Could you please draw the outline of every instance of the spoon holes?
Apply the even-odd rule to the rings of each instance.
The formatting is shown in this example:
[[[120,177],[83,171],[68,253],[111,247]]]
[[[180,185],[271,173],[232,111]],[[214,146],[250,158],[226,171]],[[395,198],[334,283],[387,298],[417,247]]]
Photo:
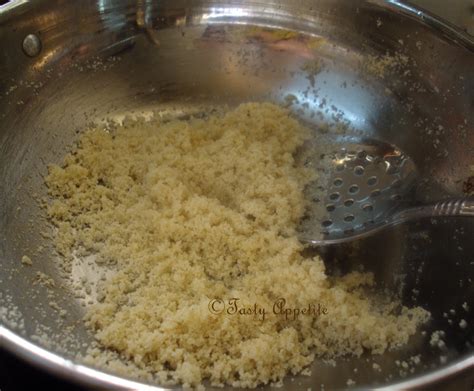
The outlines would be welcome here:
[[[369,204],[364,204],[362,207],[362,208],[364,212],[371,212],[373,211],[373,207],[372,204],[371,204],[367,203]]]
[[[374,176],[373,176],[369,178],[368,177],[367,184],[370,186],[374,186],[377,182],[377,178]]]
[[[332,225],[333,222],[332,221],[328,219],[329,220],[325,220],[321,223],[322,227],[326,228]]]
[[[348,207],[352,206],[354,204],[354,200],[352,199],[347,199],[344,203],[345,206]]]
[[[350,194],[356,194],[359,190],[359,186],[355,184],[354,184],[350,186],[349,191]]]
[[[378,188],[377,190],[372,191],[371,196],[371,197],[375,198],[379,196],[380,196],[381,192]]]
[[[350,222],[354,221],[355,217],[353,214],[349,214],[345,216],[344,219],[345,222]]]
[[[361,176],[363,175],[365,170],[364,167],[360,166],[356,166],[354,169],[354,174],[357,176]]]

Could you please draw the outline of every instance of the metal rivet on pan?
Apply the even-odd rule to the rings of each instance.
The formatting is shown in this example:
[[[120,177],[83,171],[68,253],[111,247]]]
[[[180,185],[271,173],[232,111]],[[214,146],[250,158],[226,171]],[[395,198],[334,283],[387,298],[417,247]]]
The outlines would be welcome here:
[[[42,45],[41,41],[37,35],[33,34],[28,34],[24,39],[22,45],[23,50],[26,55],[30,57],[34,57],[38,55],[41,51],[42,47]]]

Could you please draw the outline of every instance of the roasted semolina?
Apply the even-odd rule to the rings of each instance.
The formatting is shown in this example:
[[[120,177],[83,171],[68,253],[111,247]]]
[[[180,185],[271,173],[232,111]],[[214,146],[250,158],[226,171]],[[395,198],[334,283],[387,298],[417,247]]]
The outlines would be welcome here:
[[[66,157],[62,166],[50,166],[47,182],[52,201],[48,209],[49,217],[57,228],[56,247],[66,260],[76,251],[95,255],[98,263],[114,264],[117,272],[105,282],[100,302],[88,308],[86,320],[103,348],[118,352],[137,370],[129,375],[149,373],[159,382],[197,386],[207,379],[213,384],[252,387],[281,380],[285,375],[299,373],[317,357],[333,358],[343,355],[360,355],[365,351],[378,354],[406,343],[428,316],[424,309],[400,307],[395,303],[381,304],[365,294],[364,288],[373,284],[372,275],[355,272],[340,278],[328,278],[321,258],[309,258],[302,255],[303,246],[297,239],[296,228],[306,207],[303,190],[309,182],[317,179],[312,171],[296,165],[294,154],[311,134],[285,110],[270,103],[248,103],[224,114],[217,114],[204,119],[161,121],[129,120],[110,132],[97,128],[83,133],[74,152]],[[258,316],[210,312],[209,303],[215,298],[225,301],[235,297],[244,305],[266,308],[270,311],[263,321]],[[291,309],[321,303],[327,310],[327,314],[286,319],[271,313],[272,305],[282,297]]]

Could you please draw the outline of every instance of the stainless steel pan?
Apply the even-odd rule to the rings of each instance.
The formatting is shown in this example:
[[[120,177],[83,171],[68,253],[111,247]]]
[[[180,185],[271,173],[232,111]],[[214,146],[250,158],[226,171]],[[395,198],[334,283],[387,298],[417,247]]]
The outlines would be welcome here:
[[[58,162],[89,122],[119,117],[131,111],[181,116],[203,112],[214,106],[252,100],[269,100],[285,104],[292,100],[294,113],[316,130],[321,123],[345,122],[347,128],[342,136],[360,140],[379,140],[396,146],[412,159],[419,174],[425,179],[415,191],[419,202],[439,201],[451,197],[462,197],[472,191],[474,179],[474,46],[472,38],[428,14],[398,1],[366,0],[226,1],[142,0],[16,1],[0,7],[0,218],[0,328],[2,345],[24,358],[61,375],[92,385],[146,388],[143,384],[81,364],[76,358],[94,339],[82,325],[83,309],[68,288],[47,234],[49,228],[37,200],[45,195],[43,180],[47,162]],[[474,369],[474,223],[473,219],[437,218],[406,224],[383,232],[349,247],[326,248],[322,254],[331,273],[362,266],[374,272],[381,288],[396,294],[408,305],[421,305],[433,312],[433,321],[404,348],[379,358],[384,370],[377,373],[364,359],[341,359],[336,368],[316,360],[312,376],[284,382],[287,389],[344,388],[349,377],[356,381],[356,387],[376,387],[396,389],[439,387],[452,377],[471,376]],[[372,68],[369,61],[387,56],[405,56],[404,65]],[[433,330],[445,330],[446,348],[430,346],[429,337]],[[420,353],[423,361],[410,372],[396,364]],[[38,271],[53,277],[54,288],[38,283]],[[312,75],[305,64],[312,61],[323,65],[323,71]],[[20,260],[25,253],[33,259],[33,267],[22,266]],[[48,305],[52,293],[60,309]],[[283,29],[293,34],[272,33]],[[468,327],[458,327],[463,318]]]

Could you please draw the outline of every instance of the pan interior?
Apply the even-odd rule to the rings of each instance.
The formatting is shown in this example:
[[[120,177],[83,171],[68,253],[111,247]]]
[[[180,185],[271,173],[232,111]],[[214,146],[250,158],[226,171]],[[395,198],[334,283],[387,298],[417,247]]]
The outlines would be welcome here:
[[[79,10],[72,6],[59,10],[41,0],[28,11],[39,15],[21,24],[25,16],[20,12],[0,27],[0,37],[19,44],[9,53],[2,53],[0,112],[0,198],[1,323],[28,340],[70,359],[84,352],[93,339],[81,322],[89,292],[79,295],[70,286],[70,277],[65,275],[51,241],[52,230],[40,205],[47,192],[43,182],[48,163],[58,163],[88,124],[122,120],[126,115],[185,118],[252,101],[271,101],[289,107],[297,118],[313,129],[317,159],[328,152],[328,136],[335,144],[350,141],[365,144],[381,142],[394,146],[409,156],[422,180],[413,191],[416,202],[427,202],[468,195],[474,183],[474,57],[472,48],[443,36],[432,28],[396,10],[366,2],[322,2],[314,9],[310,1],[281,6],[244,2],[240,8],[223,3],[193,2],[192,8],[178,2],[166,1],[139,9],[126,2],[104,2]],[[380,290],[397,296],[408,306],[420,305],[431,312],[434,319],[403,348],[369,360],[348,358],[334,363],[316,360],[311,376],[285,380],[285,388],[306,388],[322,384],[331,389],[345,386],[348,378],[360,385],[386,384],[417,376],[472,354],[474,310],[465,303],[474,303],[473,281],[474,223],[471,218],[428,219],[391,229],[350,245],[320,251],[331,274],[363,268],[374,273]],[[30,31],[41,31],[42,51],[36,58],[27,58],[21,51],[22,38]],[[85,259],[77,259],[72,277],[76,284],[93,279],[97,273]],[[443,330],[445,346],[429,344],[433,331]],[[30,267],[20,262],[25,254],[33,261]],[[383,369],[374,371],[374,362]],[[77,25],[66,26],[71,19]],[[79,24],[77,13],[84,17]]]

